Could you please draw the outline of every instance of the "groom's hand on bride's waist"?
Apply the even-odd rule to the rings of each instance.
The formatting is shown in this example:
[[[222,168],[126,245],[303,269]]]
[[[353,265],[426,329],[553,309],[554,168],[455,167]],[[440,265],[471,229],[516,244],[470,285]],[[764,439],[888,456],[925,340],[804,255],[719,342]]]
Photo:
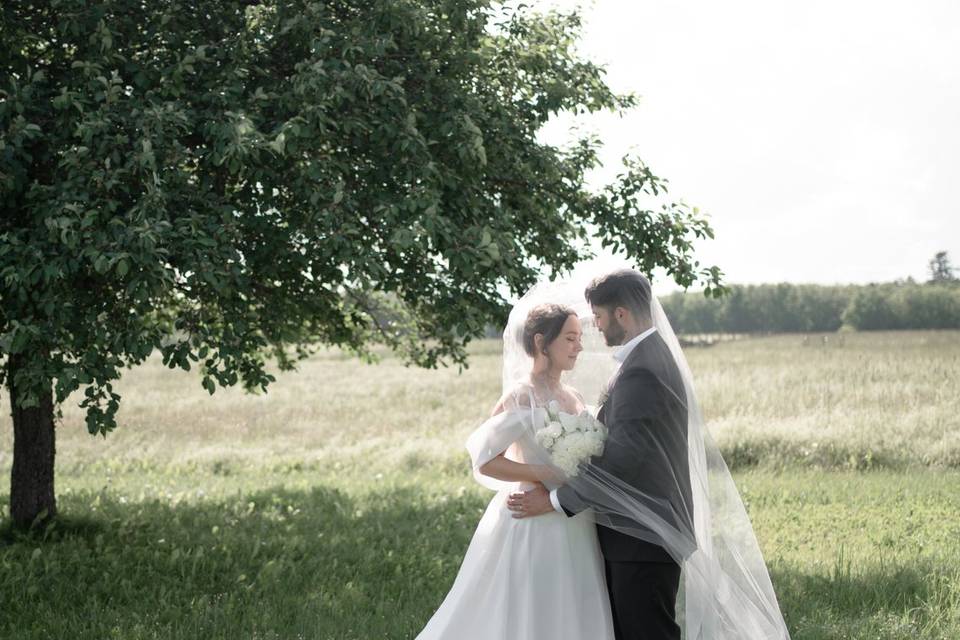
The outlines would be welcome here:
[[[535,488],[527,491],[513,492],[508,495],[507,502],[507,506],[513,518],[521,518],[535,516],[554,511],[548,492],[542,484],[538,484]]]

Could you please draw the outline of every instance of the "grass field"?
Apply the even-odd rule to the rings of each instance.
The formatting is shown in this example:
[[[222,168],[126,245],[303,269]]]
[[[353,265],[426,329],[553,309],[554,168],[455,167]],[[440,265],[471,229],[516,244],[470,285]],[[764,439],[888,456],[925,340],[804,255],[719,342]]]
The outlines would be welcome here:
[[[6,530],[0,537],[0,638],[413,638],[439,604],[450,585],[482,509],[493,494],[472,482],[462,441],[488,412],[499,391],[499,344],[489,340],[475,346],[469,371],[407,369],[391,357],[372,367],[327,350],[302,363],[299,372],[281,373],[267,395],[253,396],[232,388],[208,396],[193,373],[167,370],[155,358],[114,385],[123,396],[119,429],[105,439],[87,436],[79,411],[67,405],[58,435],[57,490],[63,519],[40,539],[24,539]],[[853,334],[828,337],[776,336],[730,342],[687,351],[708,424],[731,466],[745,500],[794,639],[960,639],[960,332]],[[8,399],[1,397],[0,470],[9,479],[11,450]],[[7,479],[0,487],[3,519],[7,517]]]

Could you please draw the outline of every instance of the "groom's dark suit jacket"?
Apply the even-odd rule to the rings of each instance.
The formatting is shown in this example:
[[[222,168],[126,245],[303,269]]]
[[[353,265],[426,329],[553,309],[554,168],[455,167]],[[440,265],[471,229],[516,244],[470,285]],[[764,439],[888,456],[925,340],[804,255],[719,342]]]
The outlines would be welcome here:
[[[686,396],[681,375],[665,342],[656,331],[638,343],[622,364],[618,375],[599,411],[598,419],[608,427],[608,434],[603,454],[593,459],[593,464],[652,498],[643,502],[668,522],[685,532],[692,531],[692,507],[688,461]],[[620,532],[607,526],[598,525],[598,540],[605,560],[613,561],[675,562],[662,546]],[[569,517],[591,505],[589,495],[578,495],[576,481],[558,488],[557,498]],[[652,538],[659,539],[652,531],[633,521],[628,521],[629,526],[646,530]]]

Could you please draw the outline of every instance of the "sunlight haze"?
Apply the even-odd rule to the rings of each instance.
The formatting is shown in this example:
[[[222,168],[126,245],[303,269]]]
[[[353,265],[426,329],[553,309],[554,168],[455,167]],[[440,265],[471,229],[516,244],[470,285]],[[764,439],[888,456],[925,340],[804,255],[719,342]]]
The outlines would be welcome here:
[[[948,250],[955,264],[960,260],[960,221],[956,182],[960,161],[960,4],[931,0],[915,2],[781,2],[737,0],[729,3],[602,0],[583,5],[584,35],[581,52],[608,68],[607,81],[614,90],[637,92],[642,104],[624,119],[612,114],[578,118],[578,123],[602,136],[604,167],[592,175],[594,185],[614,179],[622,155],[633,148],[658,176],[669,179],[669,196],[709,212],[717,238],[701,245],[699,256],[704,263],[720,265],[731,283],[775,282],[858,283],[912,277],[925,281],[927,261],[939,250]],[[543,139],[557,145],[567,140],[570,118],[557,118],[542,131]],[[539,10],[572,8],[577,3],[546,0],[532,4]]]

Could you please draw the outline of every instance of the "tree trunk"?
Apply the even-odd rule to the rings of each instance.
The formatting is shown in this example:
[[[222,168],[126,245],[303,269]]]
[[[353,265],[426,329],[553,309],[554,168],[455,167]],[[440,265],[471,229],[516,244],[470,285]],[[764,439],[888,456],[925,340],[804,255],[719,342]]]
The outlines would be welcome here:
[[[17,402],[21,389],[14,382],[15,373],[22,362],[22,356],[11,354],[8,358],[7,385],[9,390],[14,434],[14,448],[11,478],[10,513],[15,526],[28,527],[41,515],[39,523],[44,523],[57,514],[54,484],[55,434],[52,395],[52,390],[49,386],[40,394],[38,407],[20,408]]]

